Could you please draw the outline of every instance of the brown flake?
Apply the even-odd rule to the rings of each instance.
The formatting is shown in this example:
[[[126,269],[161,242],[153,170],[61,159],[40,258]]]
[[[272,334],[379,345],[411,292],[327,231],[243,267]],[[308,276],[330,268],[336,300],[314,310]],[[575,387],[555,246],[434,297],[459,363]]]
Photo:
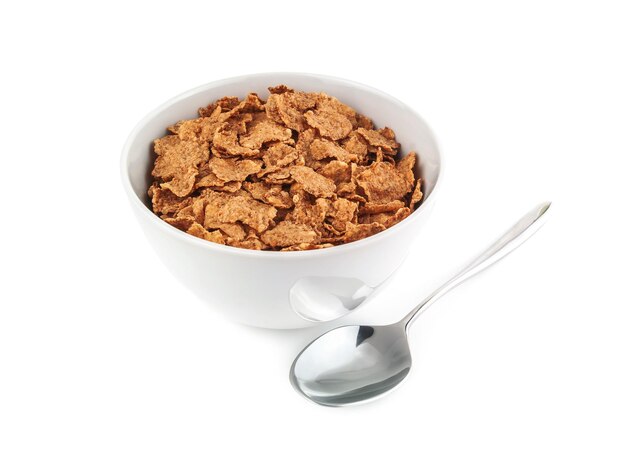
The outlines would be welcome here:
[[[263,155],[263,159],[265,166],[259,174],[260,177],[268,173],[276,171],[280,168],[292,164],[298,157],[297,149],[284,143],[276,143],[269,146]]]
[[[333,158],[346,163],[357,161],[357,156],[351,153],[332,141],[321,139],[315,139],[310,146],[310,152],[313,159],[318,160],[329,158]]]
[[[347,224],[353,221],[358,207],[357,203],[348,200],[344,198],[339,198],[332,202],[328,215],[330,219],[330,224],[338,231],[345,231]]]
[[[220,244],[225,244],[224,238],[220,231],[208,231],[198,223],[194,223],[187,229],[187,233],[188,233],[199,238]]]
[[[313,250],[333,247],[334,245],[330,243],[321,243],[317,244],[307,243],[294,245],[282,248],[281,251],[300,251]]]
[[[368,145],[365,141],[363,137],[357,132],[354,131],[349,134],[347,138],[341,142],[342,147],[347,151],[351,153],[357,157],[357,159],[364,159],[368,152]]]
[[[226,182],[223,184],[225,185],[212,187],[212,190],[220,192],[228,192],[233,193],[238,192],[241,188],[242,183],[239,181],[228,181],[230,182]]]
[[[282,119],[278,107],[277,102],[277,98],[274,98],[274,95],[270,95],[265,105],[265,110],[267,118],[279,124],[282,124]]]
[[[270,205],[276,208],[285,209],[292,208],[294,205],[289,193],[277,187],[273,188],[265,196],[265,202]]]
[[[343,183],[347,183],[351,181],[351,169],[349,164],[343,161],[333,160],[321,167],[317,172],[322,175],[330,179],[338,186]],[[337,190],[337,194],[339,194],[339,187]]]
[[[159,178],[167,182],[161,184],[161,187],[169,190],[180,197],[186,196],[192,191],[196,176],[198,172],[198,165],[203,162],[208,160],[209,154],[207,146],[199,144],[193,141],[181,140],[177,135],[171,135],[155,140],[154,145],[154,149],[157,156],[152,173],[155,178]]]
[[[323,107],[305,112],[304,117],[307,123],[312,127],[316,128],[323,137],[327,137],[333,140],[338,140],[347,136],[352,129],[352,124],[347,117],[334,109],[324,105]]]
[[[411,197],[409,204],[410,209],[415,209],[417,204],[422,200],[423,194],[421,190],[421,179],[417,179],[416,185]]]
[[[247,128],[247,133],[240,138],[241,145],[249,149],[260,149],[264,143],[273,142],[284,142],[291,141],[292,133],[290,129],[283,127],[276,122],[268,118],[265,113],[257,113],[252,121]]]
[[[169,224],[184,232],[187,232],[194,222],[193,218],[186,216],[180,217],[164,217],[163,220]]]
[[[230,158],[212,158],[209,162],[209,166],[213,173],[220,179],[226,182],[231,181],[243,181],[250,175],[259,172],[262,166],[262,162],[259,160],[252,160],[246,159],[242,160]]]
[[[293,202],[288,192],[284,191],[279,185],[273,185],[260,182],[244,182],[243,188],[250,193],[253,198],[275,207],[278,208],[285,209],[293,207]]]
[[[398,171],[405,179],[410,186],[413,186],[415,182],[414,168],[417,160],[415,152],[410,152],[405,156],[396,164],[396,168]]]
[[[223,187],[227,182],[217,177],[213,172],[210,172],[199,178],[196,181],[195,188],[210,187]]]
[[[356,224],[348,223],[347,226],[346,233],[344,234],[344,238],[345,242],[351,242],[365,238],[385,230],[385,226],[375,222],[370,224]]]
[[[153,211],[158,214],[162,214],[169,215],[177,212],[182,208],[190,204],[190,198],[180,198],[169,190],[165,190],[158,186],[158,184],[153,184],[150,188],[148,194],[151,199]]]
[[[387,135],[393,135],[392,131],[384,129],[379,131],[361,128],[357,128],[356,132],[362,135],[370,146],[370,151],[375,151],[376,148],[380,147],[384,153],[395,154],[399,147],[399,145],[394,138],[387,138]]]
[[[252,149],[248,147],[243,147],[239,142],[239,137],[237,131],[230,128],[229,124],[223,124],[215,133],[213,141],[213,146],[217,151],[216,155],[222,152],[228,155],[235,156],[254,157],[258,157],[261,152],[257,149]]]
[[[299,224],[307,224],[317,231],[321,232],[321,228],[324,221],[330,208],[330,201],[322,198],[319,198],[312,202],[304,198],[300,198],[297,194],[292,196],[293,201],[295,206],[291,212],[286,217],[286,219]]]
[[[245,231],[242,225],[234,223],[223,223],[218,221],[206,220],[205,218],[204,225],[205,229],[218,229],[229,238],[231,238],[234,240],[240,241],[245,239],[246,235]]]
[[[377,223],[382,224],[385,228],[389,228],[404,219],[410,215],[411,210],[407,207],[403,207],[395,211],[387,212],[383,212],[375,214],[368,215],[362,219],[366,223]]]
[[[215,102],[215,105],[220,107],[224,110],[231,110],[239,104],[239,98],[235,96],[226,96],[221,98]]]
[[[279,184],[292,184],[293,182],[289,168],[279,168],[263,176],[263,180],[268,183]]]
[[[247,249],[254,250],[261,250],[268,249],[267,245],[257,238],[253,237],[250,237],[243,240],[227,239],[227,244],[231,246]]]
[[[284,85],[269,88],[270,96],[265,103],[254,93],[250,93],[242,100],[236,97],[225,97],[198,110],[198,118],[180,121],[167,128],[172,135],[155,140],[154,148],[157,155],[153,170],[154,181],[148,191],[153,211],[169,224],[197,237],[220,244],[256,250],[302,251],[330,247],[367,237],[386,229],[406,218],[422,199],[421,180],[416,181],[414,170],[418,159],[413,152],[402,158],[395,157],[400,147],[391,128],[375,129],[372,120],[331,96],[321,93],[298,92]]]
[[[309,193],[317,197],[327,198],[333,196],[336,189],[336,187],[333,181],[316,172],[308,166],[295,166],[290,168],[290,173],[294,180],[301,184],[304,189]]]
[[[298,244],[313,242],[317,237],[317,233],[308,225],[295,223],[285,220],[276,225],[275,227],[265,232],[261,235],[261,240],[265,243],[272,247],[286,247]]]
[[[204,117],[191,120],[184,120],[176,124],[176,133],[181,140],[193,141],[200,144],[204,144],[212,142],[216,130],[220,127],[221,123],[219,116],[220,112],[219,106],[214,113],[208,117]],[[175,131],[170,128],[173,133]]]
[[[268,91],[272,94],[282,94],[288,92],[293,92],[293,89],[283,84],[281,84],[276,86],[270,87],[268,87]]]
[[[249,194],[243,195],[231,194],[214,192],[207,196],[207,201],[205,209],[205,227],[207,222],[228,223],[233,223],[240,222],[248,225],[261,233],[266,230],[276,215],[277,210],[273,207],[253,199]]]
[[[336,98],[323,93],[313,94],[317,101],[317,107],[324,110],[338,113],[348,119],[352,126],[356,128],[357,122],[357,114],[355,110],[349,106],[343,103]]]
[[[360,114],[356,114],[356,126],[359,128],[363,128],[369,130],[373,129],[374,127],[373,123],[371,119],[365,116]]]
[[[410,191],[411,186],[390,163],[383,162],[376,162],[357,176],[357,183],[363,190],[366,196],[370,202],[379,203],[387,203],[394,200],[399,200]]]
[[[296,150],[298,154],[298,157],[302,160],[302,164],[307,165],[311,164],[313,160],[312,156],[310,152],[310,146],[315,139],[316,135],[316,131],[312,129],[308,129],[298,135],[298,139],[296,143]]]
[[[203,117],[210,116],[215,110],[219,108],[220,112],[223,110],[228,111],[236,107],[239,103],[239,98],[234,96],[227,96],[221,98],[215,102],[204,107],[198,109],[198,116]]]
[[[275,187],[270,185],[263,182],[243,182],[242,186],[254,199],[264,201],[264,197],[271,189]]]
[[[394,200],[388,203],[367,203],[360,207],[359,214],[374,214],[381,213],[394,212],[401,208],[405,206],[405,202],[398,200]]]
[[[304,116],[304,112],[314,107],[316,103],[315,98],[309,94],[301,92],[288,92],[282,94],[278,100],[277,105],[280,116],[285,126],[297,131],[298,132],[302,132],[308,127]]]

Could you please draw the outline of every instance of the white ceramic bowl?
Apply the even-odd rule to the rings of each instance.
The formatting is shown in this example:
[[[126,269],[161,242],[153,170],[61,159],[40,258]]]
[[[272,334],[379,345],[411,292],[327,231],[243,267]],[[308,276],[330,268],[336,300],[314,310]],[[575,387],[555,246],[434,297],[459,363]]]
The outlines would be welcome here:
[[[234,320],[249,325],[271,328],[298,328],[337,318],[358,307],[398,268],[432,208],[441,170],[441,156],[433,134],[419,115],[400,101],[384,93],[361,84],[333,77],[298,73],[264,73],[231,78],[207,84],[173,98],[148,114],[132,131],[123,149],[121,164],[122,181],[134,212],[149,242],[174,276],[209,305]],[[147,189],[151,182],[150,173],[154,159],[152,141],[166,134],[165,128],[178,120],[196,117],[198,108],[226,95],[243,97],[249,92],[257,92],[261,98],[267,97],[267,88],[281,83],[301,91],[323,92],[336,97],[361,113],[372,118],[377,127],[389,126],[394,130],[404,153],[416,150],[419,160],[416,173],[423,179],[424,200],[416,211],[400,223],[381,233],[359,241],[326,249],[288,252],[246,250],[213,243],[189,235],[165,223],[150,210]]]

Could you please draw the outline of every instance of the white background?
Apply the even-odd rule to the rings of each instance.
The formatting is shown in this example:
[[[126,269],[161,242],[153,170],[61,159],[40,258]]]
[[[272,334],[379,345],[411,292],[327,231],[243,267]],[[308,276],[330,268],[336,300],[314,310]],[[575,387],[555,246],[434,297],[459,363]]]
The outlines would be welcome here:
[[[12,2],[0,15],[2,162],[2,205],[0,345],[0,463],[397,462],[448,463],[623,463],[626,459],[626,299],[624,295],[626,136],[626,18],[617,1],[433,2],[386,2],[174,2],[124,3]],[[335,75],[363,82],[399,97],[424,116],[439,137],[447,162],[447,173],[435,212],[390,286],[350,321],[391,322],[538,201],[549,199],[555,202],[547,226],[515,253],[439,302],[415,324],[411,341],[415,365],[410,378],[397,392],[376,403],[349,409],[326,409],[307,402],[293,391],[286,376],[293,357],[320,329],[285,332],[251,329],[227,322],[176,283],[146,243],[130,212],[118,176],[119,154],[126,135],[146,112],[179,92],[219,78],[262,71],[303,71]]]

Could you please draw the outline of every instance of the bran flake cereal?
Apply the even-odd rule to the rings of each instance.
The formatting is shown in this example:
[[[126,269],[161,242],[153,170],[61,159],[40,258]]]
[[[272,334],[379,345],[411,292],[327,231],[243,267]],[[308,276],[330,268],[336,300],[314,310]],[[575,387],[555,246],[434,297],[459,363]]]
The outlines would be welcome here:
[[[198,110],[198,118],[180,121],[168,127],[169,134],[154,141],[155,162],[152,170],[153,182],[148,191],[154,213],[171,225],[189,234],[214,243],[255,250],[305,251],[332,247],[362,239],[383,231],[409,216],[422,199],[421,180],[416,177],[417,156],[413,151],[399,158],[400,147],[391,128],[376,129],[371,119],[325,93],[298,92],[284,85],[269,88],[270,94],[266,102],[251,92],[242,101],[238,97],[226,96]]]

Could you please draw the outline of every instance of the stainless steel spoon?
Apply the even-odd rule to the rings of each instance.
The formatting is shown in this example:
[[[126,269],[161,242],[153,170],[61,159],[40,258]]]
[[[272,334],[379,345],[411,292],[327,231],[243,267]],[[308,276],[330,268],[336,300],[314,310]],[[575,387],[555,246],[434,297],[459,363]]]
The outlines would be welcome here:
[[[546,202],[534,208],[493,244],[395,324],[379,326],[356,325],[339,327],[322,335],[306,346],[293,362],[290,373],[290,380],[295,389],[314,402],[327,406],[343,406],[366,402],[375,399],[397,387],[408,375],[412,362],[407,336],[409,327],[416,317],[435,301],[456,286],[490,266],[522,244],[543,224],[544,214],[552,203]]]

